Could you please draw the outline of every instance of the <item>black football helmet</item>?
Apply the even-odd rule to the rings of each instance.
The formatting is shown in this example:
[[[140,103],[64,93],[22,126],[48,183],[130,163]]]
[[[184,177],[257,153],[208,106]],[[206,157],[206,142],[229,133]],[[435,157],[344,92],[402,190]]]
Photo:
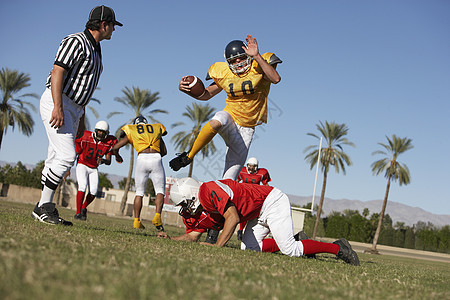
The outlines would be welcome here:
[[[148,122],[146,118],[141,115],[137,117],[136,117],[133,122],[133,124],[148,124]]]
[[[224,55],[227,63],[232,72],[236,74],[241,74],[246,72],[251,66],[252,58],[248,56],[242,47],[248,48],[247,46],[243,41],[237,40],[233,40],[226,46]],[[244,61],[236,62],[236,61],[237,57]]]

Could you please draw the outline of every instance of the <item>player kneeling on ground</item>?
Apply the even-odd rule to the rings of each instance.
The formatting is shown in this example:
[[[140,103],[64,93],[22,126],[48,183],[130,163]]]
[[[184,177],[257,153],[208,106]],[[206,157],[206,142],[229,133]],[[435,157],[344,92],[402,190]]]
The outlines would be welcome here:
[[[121,163],[123,160],[119,153],[119,149],[129,143],[134,147],[138,154],[136,165],[135,173],[136,195],[134,201],[134,211],[135,217],[133,225],[134,228],[145,229],[140,220],[140,216],[142,208],[142,204],[146,186],[149,176],[152,181],[156,195],[155,203],[156,209],[155,215],[152,222],[158,230],[162,231],[164,230],[161,219],[161,215],[164,199],[165,183],[166,181],[164,168],[162,164],[162,158],[167,152],[162,136],[167,134],[166,128],[161,123],[152,124],[148,124],[147,119],[142,116],[139,116],[134,119],[133,124],[126,125],[121,128],[123,132],[123,138],[113,147],[113,152],[116,156],[116,160]]]
[[[257,251],[262,251],[264,238],[271,232],[276,243],[282,253],[286,255],[299,257],[305,255],[321,253],[332,253],[350,265],[360,265],[358,256],[346,239],[340,239],[332,243],[325,243],[312,240],[303,240],[297,241],[294,237],[290,203],[288,197],[278,189],[274,187],[243,183],[238,183],[229,179],[205,182],[199,187],[198,194],[188,195],[192,200],[198,199],[203,209],[210,217],[215,225],[223,227],[222,232],[218,237],[215,246],[222,247],[226,244],[233,234],[238,224],[243,221],[248,221],[243,234],[241,249],[247,249]],[[181,185],[180,190],[186,189]]]
[[[109,124],[105,121],[98,121],[95,126],[94,132],[85,130],[83,135],[75,140],[75,146],[78,157],[76,171],[78,186],[78,190],[76,200],[77,210],[74,218],[80,220],[86,220],[87,216],[87,207],[95,198],[98,188],[98,166],[101,164],[111,165],[112,148],[117,142],[117,138],[109,134]],[[84,201],[86,189],[89,184],[89,192]]]

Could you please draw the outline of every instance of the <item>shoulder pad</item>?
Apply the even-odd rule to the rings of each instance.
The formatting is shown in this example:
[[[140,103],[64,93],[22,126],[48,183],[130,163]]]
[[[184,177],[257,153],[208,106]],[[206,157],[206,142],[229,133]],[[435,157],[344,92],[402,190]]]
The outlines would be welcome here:
[[[268,62],[270,65],[279,64],[277,63],[282,63],[282,60],[278,58],[275,54],[272,54]]]

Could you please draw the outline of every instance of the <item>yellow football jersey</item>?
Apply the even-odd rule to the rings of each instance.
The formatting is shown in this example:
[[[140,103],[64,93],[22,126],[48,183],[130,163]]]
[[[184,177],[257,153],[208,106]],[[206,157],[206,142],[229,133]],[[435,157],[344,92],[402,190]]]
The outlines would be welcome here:
[[[237,124],[247,127],[253,127],[267,122],[267,99],[270,89],[271,82],[263,79],[264,74],[260,65],[253,59],[251,69],[241,76],[232,73],[226,62],[218,62],[212,65],[208,71],[208,77],[212,78],[217,85],[227,92],[226,106],[223,110],[229,112]],[[265,53],[261,55],[263,59],[270,63],[271,58],[274,57],[279,60],[273,53]]]
[[[127,136],[129,141],[133,146],[138,154],[145,149],[149,147],[156,151],[161,152],[160,146],[162,134],[163,136],[166,132],[166,128],[160,123],[154,124],[146,124],[126,125],[121,128]]]

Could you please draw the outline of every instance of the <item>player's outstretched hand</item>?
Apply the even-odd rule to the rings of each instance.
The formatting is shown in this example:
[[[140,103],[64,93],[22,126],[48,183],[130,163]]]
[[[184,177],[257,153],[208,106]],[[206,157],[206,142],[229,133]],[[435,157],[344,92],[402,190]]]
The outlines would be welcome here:
[[[183,76],[180,81],[179,84],[179,89],[180,91],[189,93],[191,89],[189,87],[189,82],[185,79],[189,76]]]
[[[248,48],[243,47],[243,48],[247,55],[248,55],[253,58],[259,54],[259,50],[258,45],[256,39],[251,36],[252,35],[247,35],[246,40]]]
[[[210,243],[204,242],[200,242],[201,245],[212,246],[213,246],[215,245]]]
[[[157,235],[157,237],[162,238],[170,239],[170,238],[167,233],[163,232],[159,232]]]

